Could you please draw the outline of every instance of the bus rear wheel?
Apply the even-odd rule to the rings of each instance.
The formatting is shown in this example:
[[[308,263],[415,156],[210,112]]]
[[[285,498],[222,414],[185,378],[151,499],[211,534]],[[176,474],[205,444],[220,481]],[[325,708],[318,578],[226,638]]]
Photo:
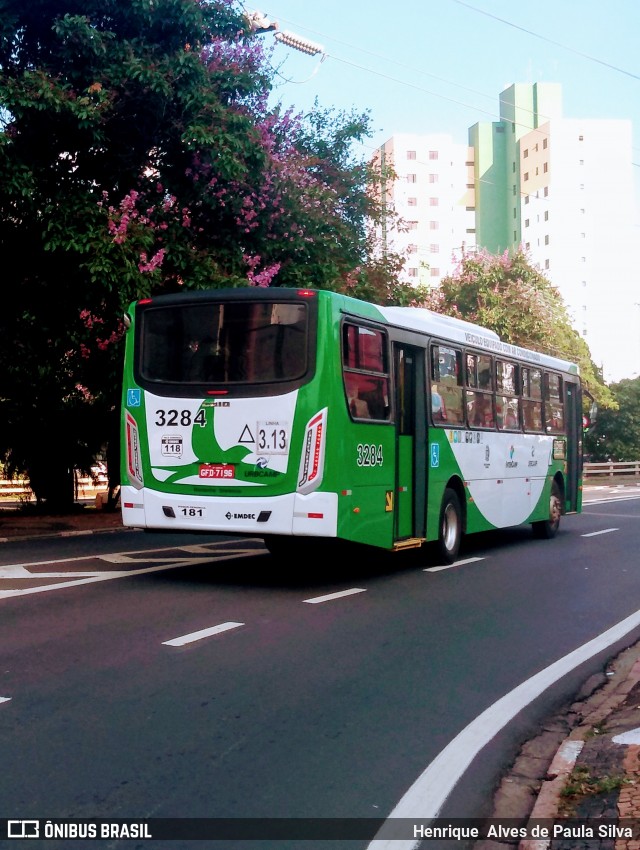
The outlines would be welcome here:
[[[440,512],[439,533],[437,548],[439,559],[446,564],[452,564],[458,556],[462,537],[462,512],[458,495],[453,489],[447,488],[444,494]]]
[[[560,488],[556,481],[553,481],[551,489],[549,504],[549,518],[545,520],[532,523],[532,527],[535,537],[542,539],[550,539],[555,537],[559,527],[562,510],[561,493]]]

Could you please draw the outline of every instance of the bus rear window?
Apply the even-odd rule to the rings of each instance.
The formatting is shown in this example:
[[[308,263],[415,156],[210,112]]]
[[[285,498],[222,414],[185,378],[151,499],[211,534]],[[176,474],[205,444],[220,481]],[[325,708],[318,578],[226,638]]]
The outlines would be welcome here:
[[[232,303],[207,302],[145,309],[142,315],[142,327],[140,337],[140,377],[151,382],[177,384],[244,383],[268,383],[299,379],[307,371],[307,310],[304,304],[244,301]]]

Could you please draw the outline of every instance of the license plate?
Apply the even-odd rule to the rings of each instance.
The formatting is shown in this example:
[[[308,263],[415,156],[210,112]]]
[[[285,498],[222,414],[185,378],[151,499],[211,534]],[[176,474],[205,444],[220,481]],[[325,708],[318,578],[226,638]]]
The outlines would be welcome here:
[[[232,464],[202,464],[199,469],[199,477],[203,479],[217,480],[224,479],[231,479],[235,478],[235,466]]]

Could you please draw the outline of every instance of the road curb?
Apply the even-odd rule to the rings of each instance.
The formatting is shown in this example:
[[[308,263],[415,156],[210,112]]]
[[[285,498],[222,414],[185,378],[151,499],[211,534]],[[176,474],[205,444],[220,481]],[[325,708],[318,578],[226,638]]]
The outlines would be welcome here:
[[[584,745],[584,740],[570,736],[559,747],[550,765],[530,815],[530,820],[534,821],[542,819],[551,820],[557,816],[562,791]],[[550,846],[550,839],[523,839],[519,845],[519,850],[547,850]]]
[[[621,653],[611,662],[614,669],[611,680],[607,683],[587,701],[592,703],[593,708],[583,716],[579,726],[575,727],[558,748],[543,779],[534,805],[528,817],[529,823],[541,820],[552,820],[557,818],[563,789],[583,749],[588,735],[594,733],[594,728],[608,719],[623,703],[631,691],[640,681],[640,645],[637,641]],[[551,842],[551,838],[537,840],[523,839],[518,846],[518,850],[549,850]]]
[[[55,532],[47,532],[40,534],[31,534],[7,537],[0,537],[0,543],[7,543],[44,540],[53,538],[70,537],[77,537],[126,531],[133,531],[137,529],[124,526],[122,527],[87,530],[66,530]]]

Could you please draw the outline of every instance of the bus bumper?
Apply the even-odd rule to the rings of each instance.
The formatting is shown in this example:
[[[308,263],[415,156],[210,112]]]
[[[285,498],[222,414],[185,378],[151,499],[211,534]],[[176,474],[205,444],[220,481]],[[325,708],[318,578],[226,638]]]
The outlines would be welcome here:
[[[281,535],[337,537],[338,498],[336,493],[315,492],[307,495],[293,494],[260,498],[224,497],[204,497],[167,494],[145,488],[139,490],[124,484],[121,489],[122,520],[124,525],[130,527],[193,532],[234,533],[253,535]]]

